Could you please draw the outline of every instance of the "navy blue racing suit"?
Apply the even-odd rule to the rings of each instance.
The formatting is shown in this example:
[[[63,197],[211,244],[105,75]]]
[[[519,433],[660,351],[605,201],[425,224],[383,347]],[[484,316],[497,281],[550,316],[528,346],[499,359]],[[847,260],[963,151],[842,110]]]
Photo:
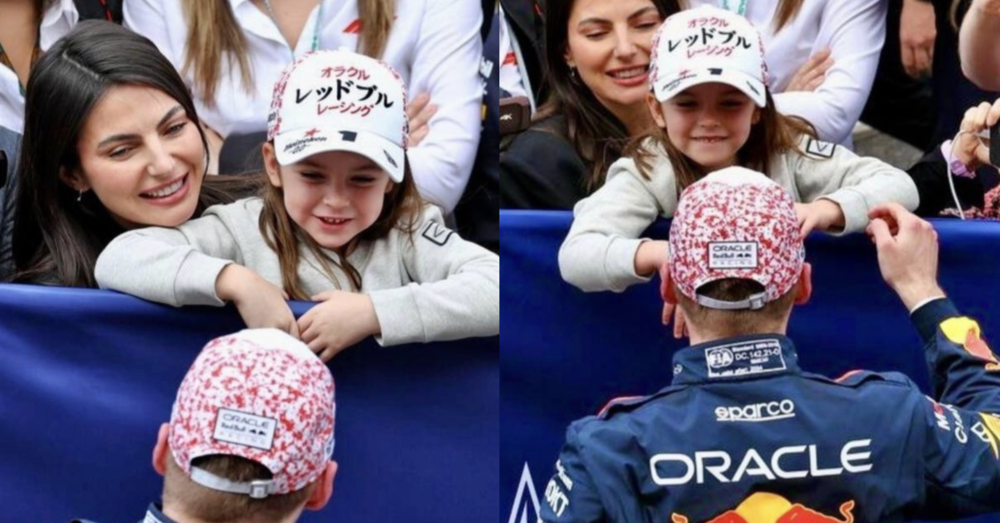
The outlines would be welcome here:
[[[801,371],[792,342],[782,335],[758,335],[724,339],[682,349],[674,356],[674,384],[649,397],[615,400],[599,414],[571,423],[553,476],[546,487],[539,520],[549,523],[846,523],[883,522],[965,516],[1000,509],[1000,362],[986,344],[977,322],[961,316],[949,300],[940,298],[921,307],[911,315],[924,341],[935,399],[927,397],[904,374],[855,371],[835,380]]]

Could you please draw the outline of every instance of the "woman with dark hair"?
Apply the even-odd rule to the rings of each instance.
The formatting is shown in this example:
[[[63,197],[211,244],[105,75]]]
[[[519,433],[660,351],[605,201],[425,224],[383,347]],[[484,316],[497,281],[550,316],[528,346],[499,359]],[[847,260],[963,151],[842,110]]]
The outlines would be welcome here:
[[[533,126],[515,138],[501,157],[501,206],[507,208],[570,209],[578,201],[602,185],[607,168],[619,157],[630,137],[641,134],[652,122],[644,100],[649,89],[647,71],[653,35],[664,18],[680,10],[676,0],[626,0],[618,2],[595,0],[556,0],[546,4],[543,66],[551,95],[535,116]]]
[[[214,204],[232,201],[230,194],[249,189],[251,180],[214,178],[206,179],[207,147],[192,100],[180,76],[149,40],[109,22],[83,22],[48,50],[34,66],[27,85],[25,124],[17,182],[12,240],[13,281],[96,288],[92,270],[99,254],[111,240],[126,230],[149,225],[177,226]]]

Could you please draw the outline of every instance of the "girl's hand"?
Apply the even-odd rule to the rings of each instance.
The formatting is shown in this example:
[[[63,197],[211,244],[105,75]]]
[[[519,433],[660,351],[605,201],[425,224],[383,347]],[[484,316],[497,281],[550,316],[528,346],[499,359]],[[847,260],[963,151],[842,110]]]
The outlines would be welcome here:
[[[235,264],[230,264],[225,267],[216,279],[216,293],[221,300],[233,302],[248,328],[277,328],[297,338],[299,337],[299,330],[292,312],[287,303],[287,296],[282,289],[267,281],[248,268]]]
[[[831,229],[844,228],[845,220],[841,206],[829,199],[822,198],[810,203],[795,203],[794,205],[800,229],[800,238],[804,240],[812,230],[827,231]]]
[[[978,134],[1000,121],[1000,98],[992,104],[983,102],[977,106],[968,109],[960,125],[961,132],[958,137],[957,142],[952,145],[953,155],[971,170],[975,170],[984,165],[989,165],[989,140],[980,138]]]
[[[437,106],[430,103],[430,96],[426,93],[421,93],[409,102],[406,110],[409,121],[409,131],[408,147],[415,147],[426,137],[429,131],[429,121],[437,111]]]
[[[649,240],[641,243],[636,252],[634,260],[634,267],[636,274],[643,277],[652,275],[660,269],[667,259],[669,250],[669,243],[664,240]]]
[[[811,92],[818,88],[825,79],[825,74],[834,63],[829,48],[825,48],[810,57],[805,63],[792,77],[784,92],[801,91]]]
[[[378,334],[382,331],[369,295],[336,290],[324,292],[312,297],[312,301],[322,301],[304,314],[298,321],[298,327],[302,334],[302,340],[326,363],[342,350],[355,344],[369,336]]]

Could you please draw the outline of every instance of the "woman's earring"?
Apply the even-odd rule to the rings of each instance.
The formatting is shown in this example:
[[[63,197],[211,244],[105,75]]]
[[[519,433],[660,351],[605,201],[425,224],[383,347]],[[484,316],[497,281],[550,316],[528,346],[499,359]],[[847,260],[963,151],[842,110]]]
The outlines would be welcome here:
[[[82,189],[80,190],[79,191],[77,201],[78,203],[82,202],[82,196],[84,192]]]

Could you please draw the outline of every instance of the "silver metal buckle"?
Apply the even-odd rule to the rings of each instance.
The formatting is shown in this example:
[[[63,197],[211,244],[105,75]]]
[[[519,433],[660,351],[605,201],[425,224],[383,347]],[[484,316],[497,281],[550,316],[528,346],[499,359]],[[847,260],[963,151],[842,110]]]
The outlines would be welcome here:
[[[256,499],[262,499],[267,497],[271,492],[273,480],[268,479],[264,480],[254,480],[250,482],[250,488],[249,497]]]

